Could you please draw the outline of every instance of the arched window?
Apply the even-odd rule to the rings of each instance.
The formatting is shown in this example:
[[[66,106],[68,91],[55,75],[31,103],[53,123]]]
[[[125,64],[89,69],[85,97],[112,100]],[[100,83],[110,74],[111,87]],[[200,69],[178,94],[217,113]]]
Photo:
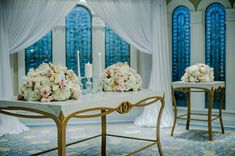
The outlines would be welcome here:
[[[184,6],[178,6],[174,11],[172,15],[172,81],[179,81],[183,75],[186,67],[190,66],[190,12],[188,8]],[[183,94],[177,91],[176,96],[178,106],[186,106],[186,102]]]
[[[80,55],[80,64],[81,76],[85,76],[85,64],[88,62],[92,63],[92,17],[90,12],[87,8],[80,5],[77,5],[66,17],[66,66],[70,69],[72,69],[77,75],[78,73],[78,59],[77,61],[78,55],[78,51],[80,52],[79,57]]]
[[[114,32],[110,27],[106,26],[105,29],[105,67],[107,67],[115,63],[120,62],[128,62],[130,65],[130,47],[128,43],[127,43]]]
[[[44,62],[47,63],[52,62],[52,32],[49,33],[41,39],[32,45],[25,49],[25,73],[27,74],[30,68],[37,68],[40,64]]]
[[[206,30],[206,48],[205,53],[206,51],[205,58],[205,63],[214,68],[214,72],[215,80],[218,81],[225,81],[225,56],[226,50],[225,46],[226,42],[226,27],[225,25],[226,13],[225,9],[221,4],[217,3],[212,3],[206,10],[205,16]],[[214,96],[214,102],[213,107],[215,108],[219,108],[219,96]],[[207,108],[208,100],[209,96],[207,96],[206,101],[206,106]]]

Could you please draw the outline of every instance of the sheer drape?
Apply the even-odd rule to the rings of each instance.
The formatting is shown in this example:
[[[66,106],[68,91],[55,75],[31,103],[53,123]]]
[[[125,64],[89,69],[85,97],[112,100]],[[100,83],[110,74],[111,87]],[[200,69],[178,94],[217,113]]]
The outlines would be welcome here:
[[[169,54],[167,32],[167,19],[166,0],[99,0],[87,0],[88,3],[101,18],[119,35],[130,44],[132,45],[141,51],[152,54],[152,65],[151,80],[149,86],[151,89],[162,92],[165,92],[166,106],[163,114],[162,121],[162,126],[170,126],[173,120],[172,105],[170,90],[170,79]],[[159,111],[159,106],[153,105],[146,108],[145,109],[141,116],[138,117],[135,122],[137,125],[141,125],[150,127],[154,127],[156,124],[156,117]]]
[[[68,1],[52,0],[1,0],[0,3],[0,96],[13,96],[11,75],[10,58],[10,53],[14,53],[23,49],[29,46],[41,38],[49,32],[55,25],[60,19],[64,18],[67,14],[77,2],[72,0]],[[0,114],[0,135],[18,133],[22,131],[28,129],[20,123],[17,118],[9,117]]]

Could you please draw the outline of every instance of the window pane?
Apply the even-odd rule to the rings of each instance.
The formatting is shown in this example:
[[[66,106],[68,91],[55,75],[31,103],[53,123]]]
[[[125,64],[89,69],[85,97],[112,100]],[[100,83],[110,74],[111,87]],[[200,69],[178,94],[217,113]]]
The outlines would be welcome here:
[[[218,3],[213,3],[207,8],[205,16],[206,28],[206,58],[205,63],[214,68],[214,71],[215,81],[225,81],[225,55],[226,49],[225,45],[226,41],[226,35],[225,37],[226,31],[225,21],[226,13],[225,9],[222,5]],[[217,93],[214,97],[214,101],[213,108],[219,108],[219,93],[217,96]],[[208,103],[209,97],[210,96],[206,95],[206,108],[208,107]],[[225,108],[225,104],[224,103],[223,108]]]
[[[188,8],[184,6],[178,6],[174,11],[172,15],[172,81],[179,81],[183,75],[185,71],[185,68],[189,66],[190,64],[190,13]],[[178,107],[179,106],[186,106],[186,102],[184,93],[178,92],[175,93]]]
[[[127,43],[114,32],[110,27],[106,26],[105,29],[105,67],[107,67],[115,63],[120,62],[127,62],[129,65],[130,63],[130,47],[128,43]]]
[[[25,49],[25,69],[26,71],[24,72],[28,73],[29,69],[32,68],[37,68],[40,64],[44,62],[47,63],[52,62],[52,32],[49,33],[41,39],[32,45]]]
[[[92,23],[91,14],[89,10],[83,6],[77,5],[66,17],[66,65],[68,68],[73,70],[77,75],[78,73],[78,66],[77,53],[79,49],[80,55],[80,63],[81,77],[85,76],[85,64],[88,62],[92,63],[92,43],[91,38],[92,40],[92,34],[91,25]]]

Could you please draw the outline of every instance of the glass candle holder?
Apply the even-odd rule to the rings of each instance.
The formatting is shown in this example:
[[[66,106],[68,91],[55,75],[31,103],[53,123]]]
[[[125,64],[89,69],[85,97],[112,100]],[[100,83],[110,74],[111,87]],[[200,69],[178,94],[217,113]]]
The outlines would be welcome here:
[[[86,93],[92,93],[93,88],[93,84],[90,77],[87,77],[86,88]]]

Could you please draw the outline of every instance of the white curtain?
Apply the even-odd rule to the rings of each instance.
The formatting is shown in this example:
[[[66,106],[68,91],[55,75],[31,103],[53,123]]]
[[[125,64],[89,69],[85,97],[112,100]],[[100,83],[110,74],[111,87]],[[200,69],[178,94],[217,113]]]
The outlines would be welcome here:
[[[64,18],[77,2],[72,0],[68,1],[54,0],[1,0],[0,3],[0,97],[11,96],[13,95],[12,80],[10,62],[10,54],[17,52],[24,49],[37,41],[53,29],[53,28],[60,19]],[[19,122],[17,118],[0,115],[0,136],[6,134],[13,134],[22,132],[23,130],[27,130],[27,128]]]
[[[169,51],[168,47],[167,26],[167,19],[166,0],[87,0],[88,3],[99,16],[120,36],[130,44],[138,49],[143,52],[152,54],[152,63],[151,80],[149,84],[149,88],[161,92],[165,92],[165,96],[166,106],[163,115],[161,125],[164,126],[171,126],[173,119],[172,104],[170,91],[170,87],[171,77],[169,63]],[[135,120],[135,124],[150,127],[156,126],[158,111],[159,113],[159,105],[151,105],[143,110],[145,111]]]

